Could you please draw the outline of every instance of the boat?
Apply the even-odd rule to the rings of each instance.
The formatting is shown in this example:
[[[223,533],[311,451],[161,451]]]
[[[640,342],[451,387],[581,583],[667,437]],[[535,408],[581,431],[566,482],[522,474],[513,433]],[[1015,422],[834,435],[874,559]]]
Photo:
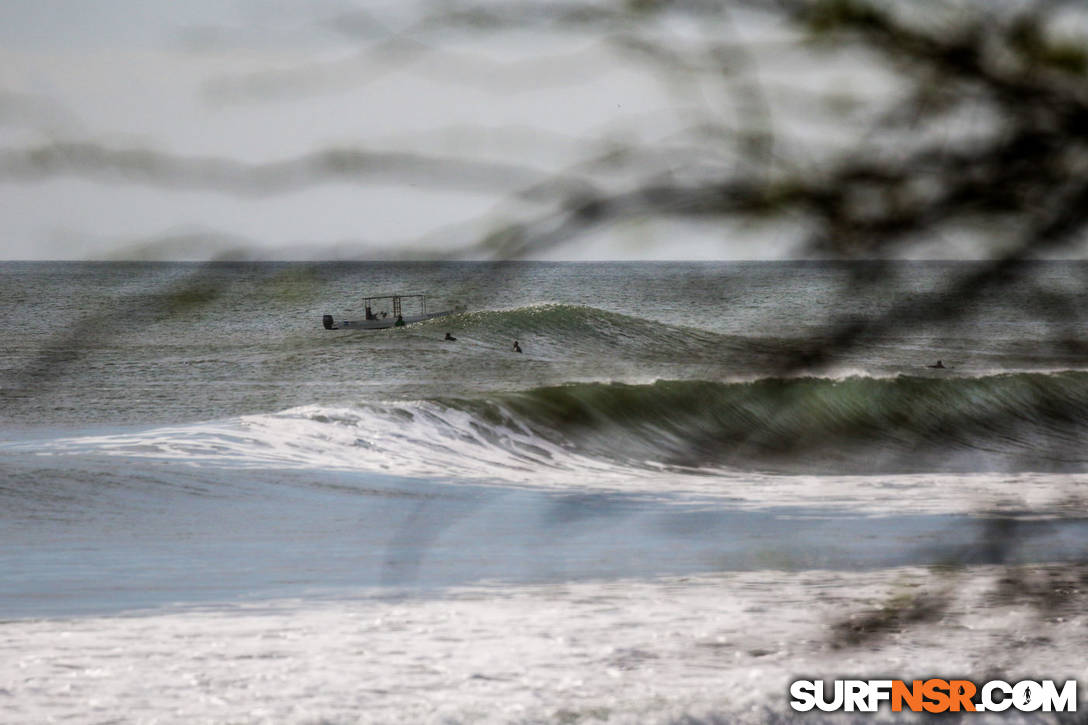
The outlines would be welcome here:
[[[426,294],[389,294],[387,295],[375,295],[364,297],[364,318],[353,320],[336,320],[332,315],[324,314],[322,320],[325,330],[352,329],[376,330],[402,326],[423,321],[448,316],[463,309],[458,308],[436,312],[427,312]],[[414,314],[404,312],[404,301],[409,301],[409,307],[415,307]],[[381,308],[379,312],[374,311]]]

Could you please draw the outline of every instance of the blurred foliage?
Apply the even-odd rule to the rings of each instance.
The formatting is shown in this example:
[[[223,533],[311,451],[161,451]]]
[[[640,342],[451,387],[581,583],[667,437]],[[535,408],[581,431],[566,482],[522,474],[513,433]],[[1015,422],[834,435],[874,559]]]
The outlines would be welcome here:
[[[58,142],[0,154],[0,177],[15,181],[74,175],[236,194],[280,194],[327,182],[405,183],[457,190],[480,190],[534,202],[535,211],[481,235],[468,246],[449,249],[449,256],[528,257],[624,222],[656,218],[725,224],[741,219],[778,220],[797,231],[796,256],[839,259],[890,259],[923,255],[947,238],[967,236],[972,255],[990,259],[930,298],[903,300],[886,313],[851,318],[772,372],[787,374],[832,360],[867,335],[931,324],[963,314],[975,299],[1015,279],[1024,259],[1083,254],[1088,210],[1088,43],[1064,28],[1084,24],[1087,12],[1075,3],[1040,0],[1021,2],[869,2],[865,0],[630,0],[566,2],[447,2],[431,7],[414,31],[492,35],[513,31],[577,33],[589,36],[676,92],[709,84],[729,103],[698,106],[685,129],[662,140],[610,140],[563,174],[544,173],[517,160],[504,163],[335,147],[278,163],[248,164],[221,158],[188,158],[150,149],[116,149],[103,144]],[[780,98],[791,93],[768,82],[765,64],[791,57],[797,72],[843,65],[878,70],[881,80],[861,94],[840,93],[819,103],[795,87],[793,107]],[[938,595],[900,598],[834,628],[845,644],[856,644],[939,616],[945,601]],[[122,301],[132,320],[196,309],[215,300],[216,292],[196,279],[157,295]],[[817,107],[832,110],[831,125],[848,128],[853,142],[801,154],[788,136],[809,120],[819,125]],[[1053,588],[1084,585],[1018,571],[1007,576],[999,596],[1026,597],[1048,609],[1062,596]],[[71,361],[85,323],[42,352],[32,373],[52,378]],[[1039,325],[1075,322],[1070,311],[1040,289]],[[844,298],[864,287],[880,287],[885,277],[881,265],[860,266]],[[304,296],[311,287],[305,276],[275,280],[273,294]],[[372,24],[343,16],[337,23],[346,32],[363,27],[376,45],[390,41]],[[1071,350],[1084,351],[1077,330],[1065,338]],[[692,450],[725,442],[695,439]],[[412,54],[436,50],[416,43]]]

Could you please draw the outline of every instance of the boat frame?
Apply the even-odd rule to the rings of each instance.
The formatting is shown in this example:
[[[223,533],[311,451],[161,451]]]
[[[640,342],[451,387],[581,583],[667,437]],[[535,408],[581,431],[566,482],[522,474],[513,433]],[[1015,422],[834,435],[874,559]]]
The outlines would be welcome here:
[[[418,293],[400,293],[396,294],[368,295],[363,298],[365,313],[364,319],[335,321],[331,315],[324,315],[323,320],[324,329],[388,329],[452,314],[453,310],[429,313],[427,310],[426,295]],[[392,314],[381,318],[372,312],[373,303],[383,300],[391,300]],[[414,315],[404,315],[403,310],[403,300],[418,300],[419,313]]]

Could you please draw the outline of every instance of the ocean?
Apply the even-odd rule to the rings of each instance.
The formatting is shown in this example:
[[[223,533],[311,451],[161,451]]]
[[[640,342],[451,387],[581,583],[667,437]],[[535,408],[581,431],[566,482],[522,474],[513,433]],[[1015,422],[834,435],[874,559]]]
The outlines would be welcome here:
[[[98,263],[0,262],[0,652],[0,722],[408,722],[788,722],[787,684],[799,675],[995,675],[1088,680],[1085,616],[1088,465],[1088,263],[1028,262],[987,276],[985,262],[457,263]],[[387,330],[323,329],[322,315],[359,320],[365,295],[426,292],[428,310],[465,308],[454,315]]]

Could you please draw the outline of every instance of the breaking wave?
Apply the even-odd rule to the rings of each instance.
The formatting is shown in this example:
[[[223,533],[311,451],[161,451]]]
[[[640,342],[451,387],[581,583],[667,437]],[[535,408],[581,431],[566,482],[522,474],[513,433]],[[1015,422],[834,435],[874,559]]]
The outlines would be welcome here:
[[[981,377],[807,378],[758,380],[753,382],[659,381],[651,384],[581,383],[470,397],[449,397],[334,407],[311,406],[223,421],[154,429],[137,433],[54,441],[55,447],[255,466],[291,464],[415,475],[485,478],[538,483],[550,476],[622,475],[629,476],[716,471],[809,474],[971,472],[1071,472],[1088,470],[1088,372],[1018,373]]]

